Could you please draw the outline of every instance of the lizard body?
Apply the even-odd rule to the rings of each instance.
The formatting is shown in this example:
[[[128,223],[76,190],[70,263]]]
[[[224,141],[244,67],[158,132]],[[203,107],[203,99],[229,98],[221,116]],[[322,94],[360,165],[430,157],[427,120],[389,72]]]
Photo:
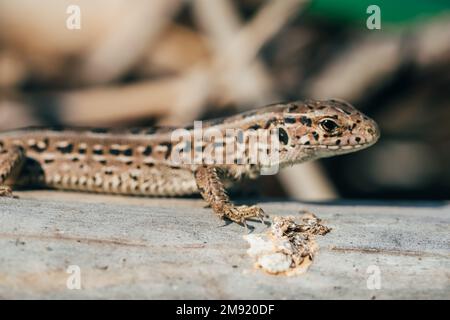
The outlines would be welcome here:
[[[262,166],[260,162],[250,163],[249,158],[252,151],[247,148],[240,155],[230,154],[231,162],[217,162],[217,155],[228,155],[226,148],[218,142],[244,139],[239,134],[234,137],[227,137],[227,130],[236,129],[245,132],[251,130],[277,130],[278,144],[276,165],[281,167],[316,159],[355,151],[368,147],[377,141],[379,133],[376,123],[345,102],[338,100],[308,100],[272,105],[223,119],[205,121],[202,125],[204,130],[214,129],[217,134],[214,138],[195,144],[193,139],[199,130],[194,127],[185,127],[184,131],[191,140],[180,142],[174,140],[174,128],[140,128],[123,130],[42,128],[19,129],[0,133],[0,196],[11,195],[11,186],[21,185],[30,186],[42,186],[59,189],[146,196],[173,196],[200,193],[218,215],[240,223],[251,217],[264,215],[262,210],[254,206],[234,206],[225,192],[224,181],[238,179],[244,176],[255,177],[260,173]],[[189,156],[198,150],[201,160],[186,162],[174,161],[174,154],[180,152],[179,145]],[[213,153],[212,162],[206,161],[206,149]],[[225,138],[218,141],[220,134]]]

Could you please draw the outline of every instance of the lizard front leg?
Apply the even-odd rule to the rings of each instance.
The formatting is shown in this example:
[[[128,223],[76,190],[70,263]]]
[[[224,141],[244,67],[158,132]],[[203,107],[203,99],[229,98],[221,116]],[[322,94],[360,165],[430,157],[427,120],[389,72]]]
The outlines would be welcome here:
[[[23,149],[19,147],[14,147],[8,150],[0,150],[0,197],[14,197],[10,186],[6,185],[6,181],[14,179],[20,171],[25,160],[25,155]]]
[[[195,177],[197,185],[202,196],[210,205],[215,213],[221,218],[225,217],[235,222],[245,224],[245,220],[254,217],[260,218],[263,222],[263,219],[266,215],[262,209],[255,206],[235,206],[230,200],[226,192],[222,182],[215,167],[204,166],[197,169],[195,173]]]

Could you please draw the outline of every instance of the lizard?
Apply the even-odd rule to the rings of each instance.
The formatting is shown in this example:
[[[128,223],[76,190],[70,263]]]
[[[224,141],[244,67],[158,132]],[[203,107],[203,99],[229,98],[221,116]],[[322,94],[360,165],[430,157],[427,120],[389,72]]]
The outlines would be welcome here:
[[[172,161],[176,147],[173,137],[174,127],[156,127],[125,129],[64,128],[58,127],[35,128],[31,127],[0,132],[0,196],[13,197],[12,188],[19,186],[36,187],[129,195],[154,196],[179,196],[199,193],[218,216],[245,225],[246,220],[255,217],[263,220],[267,215],[257,206],[235,205],[227,194],[226,187],[229,182],[233,183],[244,177],[256,178],[261,172],[263,166],[258,162],[250,164],[235,157],[230,164],[209,162],[183,163]],[[253,130],[276,130],[278,137],[277,164],[281,168],[303,162],[357,151],[373,145],[380,135],[376,122],[360,112],[349,103],[338,99],[323,100],[307,100],[273,104],[229,117],[202,122],[203,128],[212,128],[222,134],[228,129]],[[194,149],[217,148],[217,141],[208,141]],[[190,135],[194,135],[196,130],[192,125],[183,128]],[[193,153],[192,143],[185,149]],[[250,150],[244,150],[247,155]]]

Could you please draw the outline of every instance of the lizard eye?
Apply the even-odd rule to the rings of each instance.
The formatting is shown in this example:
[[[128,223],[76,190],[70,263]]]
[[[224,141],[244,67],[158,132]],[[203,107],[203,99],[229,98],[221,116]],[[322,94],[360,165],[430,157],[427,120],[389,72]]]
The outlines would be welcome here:
[[[330,119],[325,119],[320,122],[320,124],[321,128],[327,132],[329,133],[333,133],[338,128],[338,124],[334,121]]]
[[[278,134],[279,140],[283,145],[287,145],[289,140],[289,136],[287,132],[282,128],[278,128]]]

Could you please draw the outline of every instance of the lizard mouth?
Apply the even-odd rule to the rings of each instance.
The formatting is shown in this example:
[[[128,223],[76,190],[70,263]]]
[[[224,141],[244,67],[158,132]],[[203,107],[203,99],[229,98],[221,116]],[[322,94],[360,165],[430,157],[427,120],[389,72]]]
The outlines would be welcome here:
[[[319,145],[311,145],[303,146],[307,149],[319,149],[339,151],[346,151],[358,149],[363,149],[368,147],[372,145],[377,141],[375,140],[373,141],[367,142],[359,144],[347,145],[327,145],[323,144]]]

